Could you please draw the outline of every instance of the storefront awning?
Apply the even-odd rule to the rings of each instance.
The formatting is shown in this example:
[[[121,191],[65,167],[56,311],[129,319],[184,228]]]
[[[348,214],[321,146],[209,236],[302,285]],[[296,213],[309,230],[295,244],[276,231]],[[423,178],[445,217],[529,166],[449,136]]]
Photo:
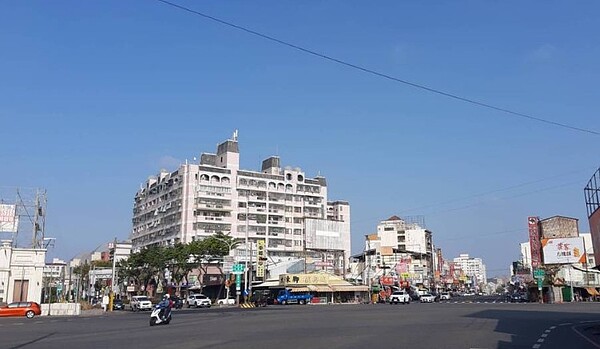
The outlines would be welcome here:
[[[587,287],[586,290],[591,296],[599,296],[600,294],[596,289],[591,287]]]
[[[336,285],[332,286],[332,287],[335,292],[367,292],[368,290],[368,286],[360,285],[344,285],[334,286]]]
[[[290,288],[290,292],[294,293],[295,292],[307,292],[312,291],[307,287],[297,287],[293,288]]]
[[[309,291],[318,292],[333,292],[333,289],[328,286],[322,285],[308,285],[307,287],[311,290]]]
[[[280,286],[279,280],[268,280],[270,281],[266,281],[257,285],[254,285],[251,287],[256,288],[275,287]],[[283,287],[282,285],[281,287]]]

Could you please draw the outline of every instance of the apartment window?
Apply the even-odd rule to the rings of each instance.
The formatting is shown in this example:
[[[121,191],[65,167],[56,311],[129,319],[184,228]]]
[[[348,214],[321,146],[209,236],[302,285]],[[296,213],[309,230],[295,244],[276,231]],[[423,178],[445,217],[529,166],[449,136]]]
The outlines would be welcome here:
[[[344,220],[344,216],[342,215],[340,215],[340,220]]]

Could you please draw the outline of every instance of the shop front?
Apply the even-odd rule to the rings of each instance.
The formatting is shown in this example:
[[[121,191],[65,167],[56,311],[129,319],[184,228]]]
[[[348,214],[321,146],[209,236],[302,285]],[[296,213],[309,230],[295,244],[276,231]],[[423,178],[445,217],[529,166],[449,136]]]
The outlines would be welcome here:
[[[262,284],[256,285],[253,288],[260,288],[281,289],[286,288],[293,292],[308,292],[313,295],[312,303],[361,303],[368,298],[368,287],[363,285],[354,285],[344,280],[340,277],[329,273],[319,272],[320,273],[297,274],[280,274],[279,281],[276,285],[274,281],[268,281]]]

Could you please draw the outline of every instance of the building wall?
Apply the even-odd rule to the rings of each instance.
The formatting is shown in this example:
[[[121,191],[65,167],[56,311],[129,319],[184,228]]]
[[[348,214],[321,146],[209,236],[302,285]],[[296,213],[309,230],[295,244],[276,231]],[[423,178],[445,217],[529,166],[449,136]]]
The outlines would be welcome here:
[[[46,250],[42,249],[32,249],[14,248],[10,246],[10,241],[4,240],[0,248],[0,288],[3,292],[0,295],[3,302],[9,303],[14,301],[15,283],[24,280],[28,281],[27,294],[23,294],[23,298],[28,301],[41,302],[41,292],[43,283],[42,276],[45,263],[45,256]]]
[[[479,284],[483,284],[487,282],[487,277],[486,268],[481,258],[472,258],[467,254],[460,254],[458,258],[454,258],[454,262],[465,275],[471,277],[473,276],[476,277]]]
[[[531,269],[532,268],[531,263],[531,247],[529,242],[525,242],[520,244],[521,256],[521,263],[522,261],[524,267]]]
[[[540,221],[541,237],[546,239],[555,238],[579,237],[578,220],[573,218],[559,216],[555,216]]]
[[[279,158],[272,157],[264,161],[262,172],[239,170],[239,151],[237,139],[225,141],[219,145],[216,154],[203,153],[199,164],[185,163],[172,173],[162,171],[148,180],[135,195],[131,237],[134,250],[153,244],[187,243],[221,232],[244,240],[248,238],[250,246],[240,245],[234,252],[237,260],[248,260],[247,250],[255,251],[257,239],[265,240],[268,255],[275,257],[298,255],[304,250],[305,229],[304,218],[331,219],[343,222],[346,230],[343,248],[348,259],[350,254],[350,205],[345,202],[335,202],[328,206],[326,180],[322,177],[308,178],[300,168],[278,168]]]

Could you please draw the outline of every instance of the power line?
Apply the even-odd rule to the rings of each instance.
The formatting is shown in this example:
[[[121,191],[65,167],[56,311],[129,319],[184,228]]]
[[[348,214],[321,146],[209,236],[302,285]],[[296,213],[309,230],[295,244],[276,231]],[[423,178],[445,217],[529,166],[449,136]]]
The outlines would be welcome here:
[[[582,168],[577,170],[560,173],[556,175],[551,176],[525,182],[505,187],[498,188],[462,197],[447,200],[435,203],[426,204],[424,205],[400,210],[397,214],[420,210],[440,206],[444,206],[448,204],[486,196],[492,194],[512,190],[565,176],[590,170],[590,167],[587,168]],[[578,182],[570,182],[558,185],[558,186],[547,187],[528,192],[516,194],[513,196],[494,199],[497,200],[504,200],[537,193],[543,191],[554,189],[561,187],[578,183]],[[484,201],[480,201],[472,204],[467,204],[466,206],[452,207],[448,209],[433,211],[428,215],[460,210],[466,209],[480,205]],[[365,218],[357,220],[352,220],[353,224],[375,219],[381,218],[381,216],[377,217]]]
[[[576,131],[600,136],[600,132],[594,130],[582,128],[538,117],[508,109],[454,94],[420,84],[401,79],[388,74],[379,72],[375,70],[361,66],[324,54],[303,47],[250,29],[206,14],[165,0],[156,0],[162,3],[213,21],[218,23],[259,37],[294,49],[347,67],[403,84],[432,93],[493,110],[499,111],[514,116]]]

